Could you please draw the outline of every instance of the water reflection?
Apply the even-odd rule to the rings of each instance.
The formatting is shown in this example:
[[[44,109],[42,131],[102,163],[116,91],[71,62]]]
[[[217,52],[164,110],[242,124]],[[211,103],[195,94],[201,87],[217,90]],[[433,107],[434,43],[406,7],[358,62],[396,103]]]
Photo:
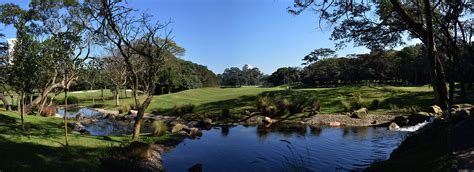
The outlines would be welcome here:
[[[67,115],[68,118],[75,118],[78,113],[83,113],[84,115],[84,117],[93,117],[100,116],[101,113],[93,109],[87,108],[68,108]],[[65,110],[63,109],[58,109],[56,113],[63,118]]]

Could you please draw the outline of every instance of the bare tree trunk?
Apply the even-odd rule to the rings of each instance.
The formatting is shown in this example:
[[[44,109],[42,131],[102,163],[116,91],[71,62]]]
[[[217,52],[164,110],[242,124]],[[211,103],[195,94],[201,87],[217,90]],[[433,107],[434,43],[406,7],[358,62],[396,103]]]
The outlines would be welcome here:
[[[103,103],[104,101],[104,95],[103,88],[101,88],[101,99]]]
[[[64,106],[64,115],[63,117],[64,121],[65,137],[65,144],[66,146],[70,145],[68,143],[68,135],[67,120],[67,109],[68,101],[67,103],[68,94],[67,96],[68,90],[69,89],[65,89],[65,93]]]
[[[115,92],[115,105],[118,106],[120,105],[119,100],[119,92],[120,94],[119,89],[117,89],[113,92]]]
[[[426,19],[426,34],[424,42],[427,52],[427,56],[431,65],[431,69],[430,72],[433,85],[433,89],[434,91],[437,104],[444,110],[446,110],[448,106],[448,97],[445,78],[444,70],[443,65],[438,55],[435,44],[434,40],[433,23],[432,18],[433,13],[431,8],[431,4],[430,0],[424,0],[425,10],[424,8]]]
[[[42,112],[46,103],[48,97],[45,97],[42,101],[39,111],[39,115],[41,115]]]
[[[24,125],[24,94],[23,92],[19,95],[21,95],[20,98],[21,96],[20,101],[20,112],[21,120],[22,128],[23,132],[25,130]]]
[[[90,91],[92,99],[92,104],[95,104],[95,98],[93,90],[93,88],[91,85],[90,90]]]
[[[144,108],[140,107],[139,109],[138,107],[137,117],[136,115],[134,126],[133,137],[132,135],[133,140],[138,140],[140,134],[141,126],[143,120],[144,112]]]

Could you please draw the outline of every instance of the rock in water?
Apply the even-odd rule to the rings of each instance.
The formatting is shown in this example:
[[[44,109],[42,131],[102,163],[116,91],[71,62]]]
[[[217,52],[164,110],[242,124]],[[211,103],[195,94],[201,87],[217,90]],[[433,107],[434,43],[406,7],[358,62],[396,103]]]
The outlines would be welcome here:
[[[366,108],[361,108],[359,109],[353,111],[355,112],[353,112],[351,117],[356,118],[363,119],[367,117],[368,115],[368,109]]]
[[[171,133],[179,133],[177,132],[184,130],[182,129],[186,129],[188,128],[187,126],[183,124],[178,123],[174,125],[171,131]]]
[[[266,124],[272,124],[272,119],[269,117],[264,117],[263,122]]]
[[[429,114],[425,112],[418,112],[413,114],[409,116],[408,117],[408,121],[407,125],[409,126],[413,126],[420,123],[424,122],[430,119],[431,118]]]
[[[329,125],[331,127],[338,127],[342,124],[339,122],[330,122]]]
[[[84,113],[83,112],[79,112],[75,117],[77,121],[78,120],[79,121],[84,119],[85,117]]]
[[[389,126],[389,130],[394,130],[400,128],[395,122],[392,122]]]
[[[205,126],[214,124],[212,122],[212,119],[208,118],[204,118],[206,119],[203,119],[202,124]]]
[[[470,110],[465,109],[461,109],[452,113],[453,117],[452,115],[452,121],[453,123],[457,123],[467,119],[470,117]]]
[[[202,172],[202,164],[198,164],[200,163],[194,165],[188,169],[188,172]]]

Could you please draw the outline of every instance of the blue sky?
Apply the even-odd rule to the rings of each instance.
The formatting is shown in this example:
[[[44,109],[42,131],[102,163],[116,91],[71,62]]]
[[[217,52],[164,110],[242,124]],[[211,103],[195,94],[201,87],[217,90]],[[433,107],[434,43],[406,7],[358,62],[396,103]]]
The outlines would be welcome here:
[[[331,27],[319,28],[317,16],[308,11],[298,16],[294,16],[288,13],[286,8],[292,5],[292,0],[161,0],[129,0],[128,3],[135,8],[153,15],[159,20],[166,21],[170,20],[174,22],[169,26],[174,30],[172,35],[177,43],[186,49],[186,54],[181,58],[205,65],[216,73],[222,73],[225,68],[236,66],[241,68],[245,63],[257,67],[266,74],[270,74],[279,67],[298,66],[302,63],[301,59],[308,53],[317,48],[334,48],[334,42],[329,40],[331,32]],[[343,55],[357,53],[368,53],[367,49],[363,47],[355,47],[349,45],[345,48],[338,51],[338,55]],[[13,27],[0,26],[1,32],[6,34],[6,38],[16,37]],[[1,3],[12,2],[17,3],[26,8],[30,0],[20,0],[14,1],[0,0]]]

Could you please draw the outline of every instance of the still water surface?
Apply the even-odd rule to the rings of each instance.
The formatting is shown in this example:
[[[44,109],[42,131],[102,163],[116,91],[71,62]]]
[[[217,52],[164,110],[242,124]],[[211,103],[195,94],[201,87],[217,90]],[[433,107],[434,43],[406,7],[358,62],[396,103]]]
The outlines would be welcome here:
[[[202,164],[203,171],[341,171],[362,169],[369,166],[374,161],[387,159],[391,153],[407,135],[409,132],[390,131],[385,128],[361,127],[339,128],[312,128],[305,126],[300,127],[274,126],[267,128],[263,126],[244,126],[240,125],[233,127],[217,127],[203,132],[203,136],[198,140],[186,139],[172,150],[163,154],[164,167],[169,171],[184,171],[196,164]]]

